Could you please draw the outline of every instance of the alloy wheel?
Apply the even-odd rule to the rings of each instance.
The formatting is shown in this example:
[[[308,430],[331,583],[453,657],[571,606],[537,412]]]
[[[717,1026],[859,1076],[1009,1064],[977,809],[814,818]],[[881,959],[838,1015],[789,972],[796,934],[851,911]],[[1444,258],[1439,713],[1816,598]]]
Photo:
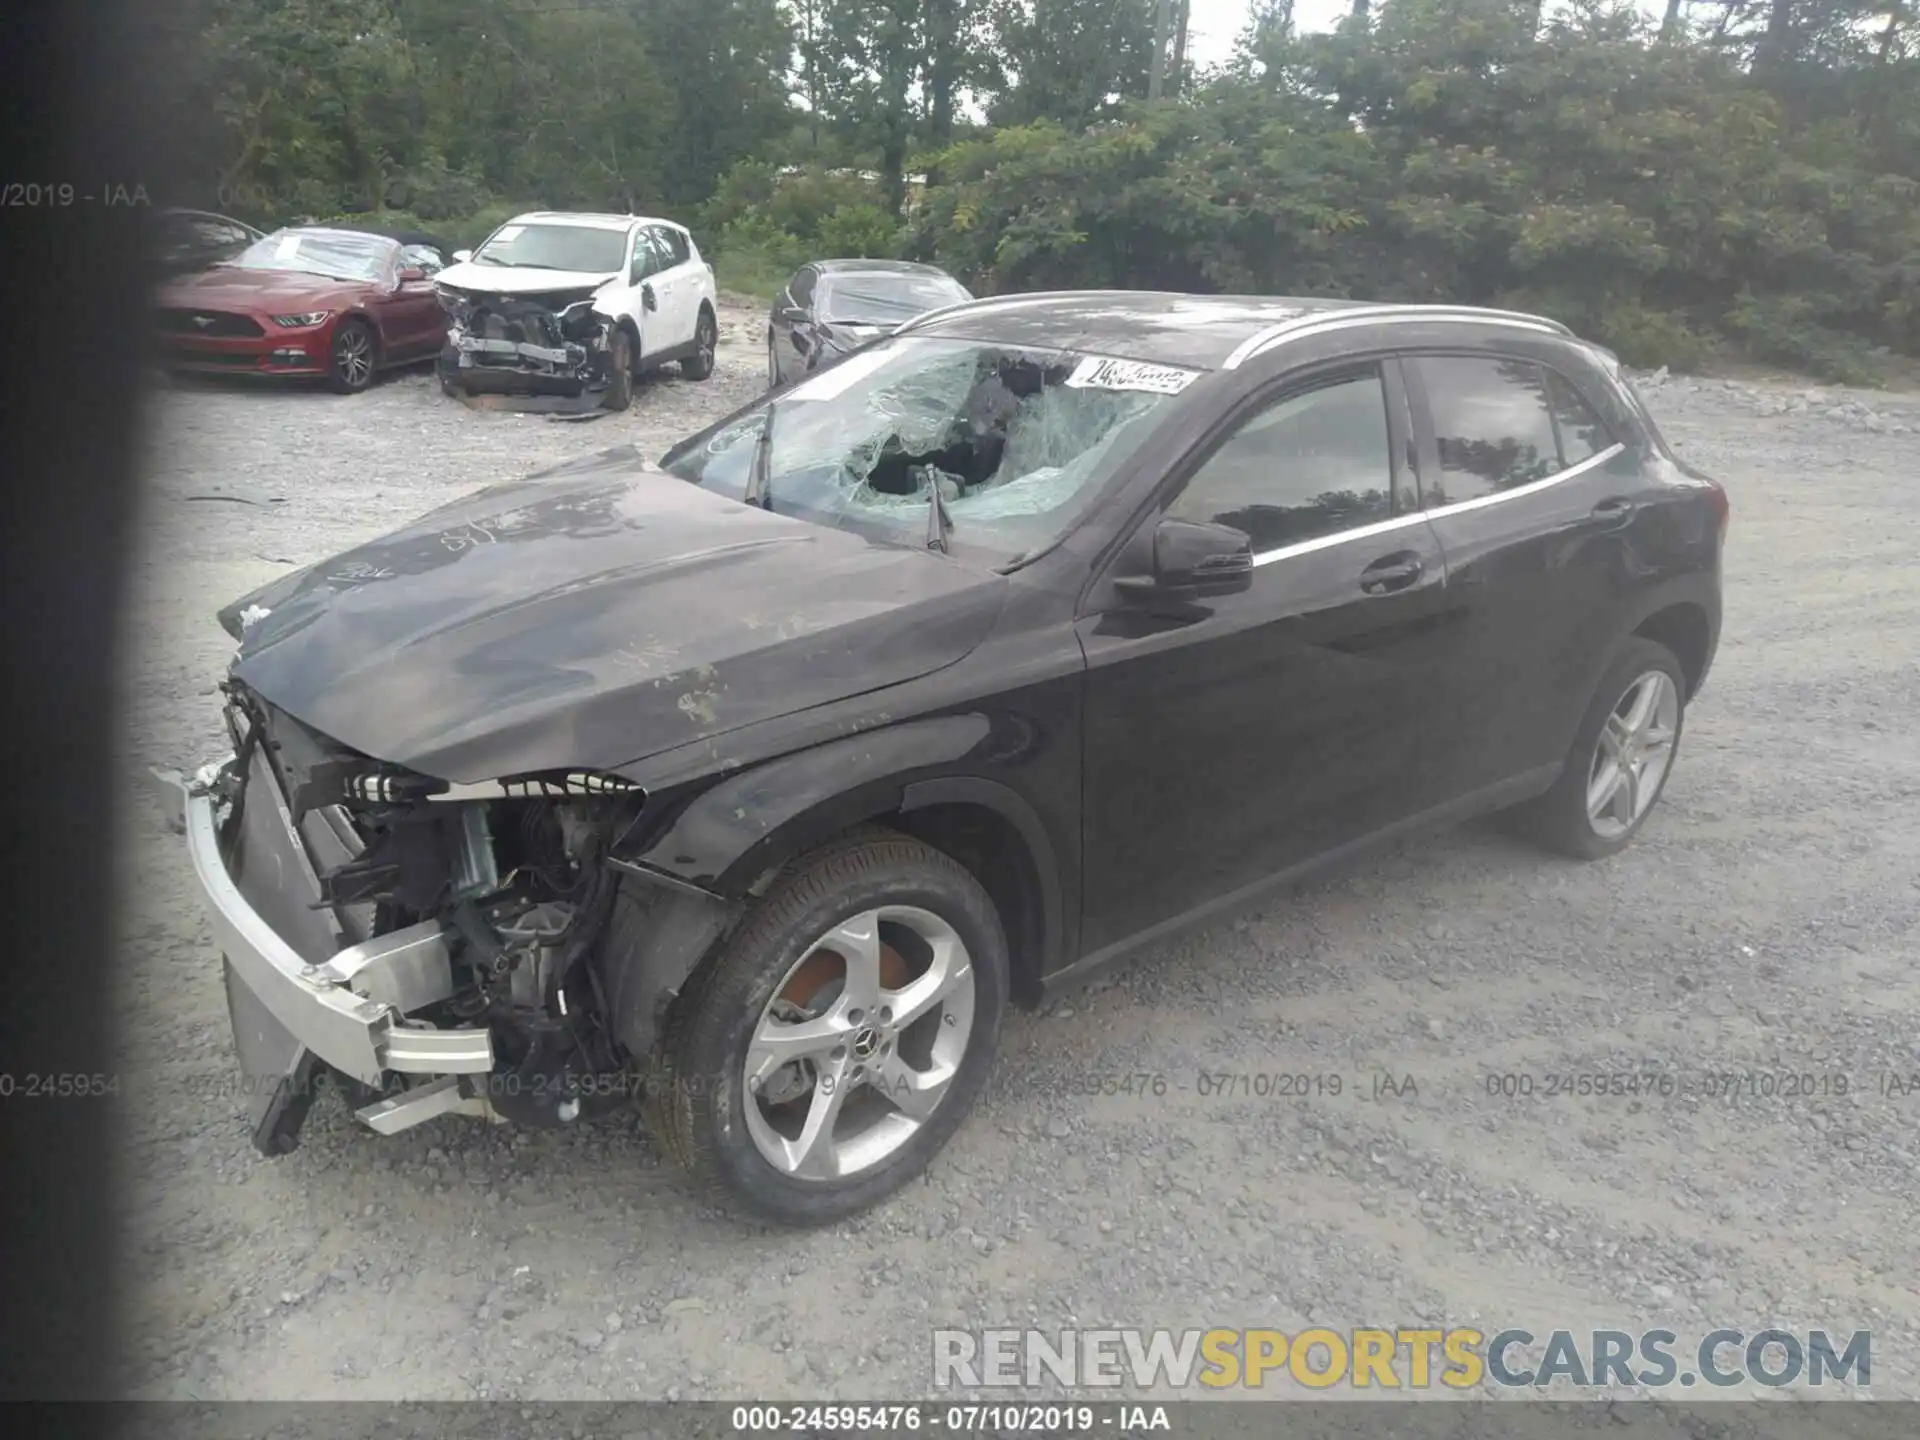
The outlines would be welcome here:
[[[838,1180],[870,1170],[907,1143],[941,1106],[967,1052],[974,1023],[975,983],[970,955],[958,932],[937,914],[915,906],[885,905],[844,919],[816,940],[782,980],[756,1023],[743,1068],[746,1127],[761,1156],[785,1176],[814,1181]]]
[[[1681,706],[1676,686],[1666,672],[1652,669],[1633,679],[1611,711],[1599,733],[1588,773],[1586,796],[1587,817],[1596,835],[1612,841],[1629,832],[1651,808],[1672,763]]]
[[[352,388],[358,388],[368,380],[372,369],[372,350],[370,336],[361,325],[348,325],[340,331],[335,342],[336,365],[343,381]]]

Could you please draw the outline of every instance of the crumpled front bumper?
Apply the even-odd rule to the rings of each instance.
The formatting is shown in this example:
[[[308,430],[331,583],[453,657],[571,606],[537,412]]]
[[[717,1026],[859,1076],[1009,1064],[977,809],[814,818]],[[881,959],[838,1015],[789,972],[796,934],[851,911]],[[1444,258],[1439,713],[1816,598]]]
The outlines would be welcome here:
[[[387,1134],[455,1110],[486,1115],[485,1087],[471,1079],[492,1072],[496,1059],[490,1032],[482,1028],[436,1028],[407,1016],[453,993],[448,933],[432,922],[406,927],[312,961],[259,912],[230,871],[220,842],[216,787],[231,758],[188,779],[175,772],[154,772],[171,821],[184,835],[199,890],[224,960],[236,1047],[253,1112],[254,1144],[268,1154],[291,1150],[310,1097],[318,1062],[373,1087],[394,1075],[415,1081],[397,1095],[360,1109],[358,1118]],[[286,893],[286,903],[312,913],[320,898],[311,860],[263,754],[255,752],[244,792],[241,842]]]
[[[581,378],[588,370],[591,351],[587,345],[571,341],[555,346],[475,336],[460,329],[450,329],[447,342],[454,353],[457,365],[462,369],[483,368],[562,378]]]

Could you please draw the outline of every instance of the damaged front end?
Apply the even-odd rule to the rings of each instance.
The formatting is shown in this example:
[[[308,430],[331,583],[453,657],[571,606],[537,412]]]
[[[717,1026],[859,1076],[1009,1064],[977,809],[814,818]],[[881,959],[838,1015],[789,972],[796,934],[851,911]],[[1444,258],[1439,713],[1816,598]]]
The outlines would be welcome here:
[[[493,294],[440,286],[438,295],[448,320],[447,340],[439,363],[443,385],[472,392],[580,395],[615,388],[627,359],[617,320],[595,308],[595,289],[585,288],[529,294]]]
[[[449,1112],[541,1125],[563,1125],[627,1096],[625,1056],[610,1030],[596,955],[614,905],[616,844],[638,817],[645,796],[620,777],[586,772],[517,777],[483,785],[455,786],[370,760],[312,731],[231,680],[226,717],[235,753],[190,780],[166,777],[226,963],[226,987],[257,1148],[271,1155],[292,1150],[321,1076],[331,1074],[365,1124],[389,1134]]]

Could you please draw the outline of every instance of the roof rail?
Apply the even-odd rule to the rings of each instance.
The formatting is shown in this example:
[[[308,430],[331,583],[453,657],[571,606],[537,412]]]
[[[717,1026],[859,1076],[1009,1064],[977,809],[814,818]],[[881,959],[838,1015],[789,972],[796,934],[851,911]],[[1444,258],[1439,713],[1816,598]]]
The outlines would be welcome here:
[[[1249,359],[1289,340],[1361,324],[1451,320],[1472,323],[1495,323],[1521,326],[1572,338],[1574,332],[1563,323],[1536,314],[1457,304],[1403,304],[1367,305],[1309,313],[1280,322],[1249,338],[1228,355],[1220,368],[1233,370]]]

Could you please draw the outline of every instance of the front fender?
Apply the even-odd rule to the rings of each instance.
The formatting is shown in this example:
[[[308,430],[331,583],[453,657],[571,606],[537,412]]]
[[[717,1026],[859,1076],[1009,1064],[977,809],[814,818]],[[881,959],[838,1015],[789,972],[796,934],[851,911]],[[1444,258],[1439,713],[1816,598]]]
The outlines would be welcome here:
[[[616,911],[615,934],[605,953],[605,984],[614,1032],[632,1055],[645,1055],[656,1041],[667,1009],[704,958],[737,921],[743,899],[762,890],[782,863],[855,824],[907,808],[916,789],[920,805],[958,798],[949,781],[915,782],[912,777],[961,761],[991,734],[987,717],[967,713],[922,720],[843,738],[734,773],[694,795],[663,827],[628,837],[615,847],[614,864],[626,873]],[[1050,889],[1046,936],[1051,944],[1057,932],[1057,909]],[[1016,824],[1039,831],[1039,822],[1029,808]]]
[[[625,852],[624,858],[718,895],[737,896],[755,891],[785,860],[856,824],[900,809],[904,791],[914,780],[955,767],[987,739],[993,726],[986,716],[968,712],[917,720],[837,739],[733,774],[697,794],[664,827]]]

